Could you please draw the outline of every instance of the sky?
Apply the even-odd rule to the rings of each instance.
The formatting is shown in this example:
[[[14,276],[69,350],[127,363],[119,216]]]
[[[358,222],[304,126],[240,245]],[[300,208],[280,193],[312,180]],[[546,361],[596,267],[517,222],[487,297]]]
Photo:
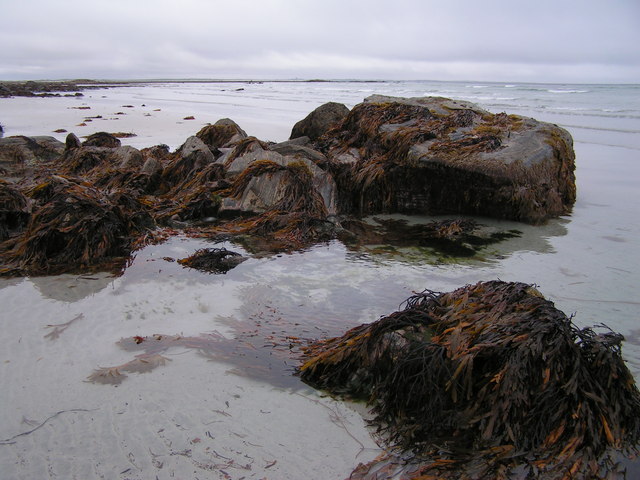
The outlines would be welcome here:
[[[97,78],[102,79],[316,79],[460,80],[567,83],[640,83],[640,0],[182,0],[0,0],[0,80]]]

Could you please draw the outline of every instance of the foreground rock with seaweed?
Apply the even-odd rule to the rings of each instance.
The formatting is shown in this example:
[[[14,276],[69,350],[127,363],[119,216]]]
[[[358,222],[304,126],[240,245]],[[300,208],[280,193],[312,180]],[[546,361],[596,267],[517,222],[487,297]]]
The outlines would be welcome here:
[[[615,468],[613,458],[636,451],[640,437],[640,393],[621,356],[622,336],[602,327],[600,334],[590,328],[578,329],[571,320],[529,284],[492,281],[464,287],[449,293],[424,292],[407,299],[404,309],[372,323],[356,327],[341,337],[320,341],[308,347],[300,371],[302,379],[315,387],[365,400],[373,407],[374,423],[389,448],[379,459],[356,469],[350,479],[513,478],[603,478]]]
[[[135,249],[179,232],[214,239],[233,238],[253,253],[288,251],[336,238],[353,243],[373,233],[358,217],[375,213],[472,214],[537,223],[569,212],[575,199],[574,160],[571,136],[561,128],[522,117],[487,112],[472,104],[434,97],[408,99],[374,96],[350,110],[334,102],[318,108],[294,127],[291,140],[279,143],[265,142],[250,136],[229,118],[205,126],[173,153],[165,144],[139,150],[122,144],[115,135],[100,131],[81,141],[71,132],[64,143],[50,137],[9,137],[0,140],[0,275],[34,275],[102,268],[121,269]],[[474,238],[478,225],[466,220],[446,219],[409,234],[422,244],[445,245],[453,252],[461,242],[481,244],[486,238]]]

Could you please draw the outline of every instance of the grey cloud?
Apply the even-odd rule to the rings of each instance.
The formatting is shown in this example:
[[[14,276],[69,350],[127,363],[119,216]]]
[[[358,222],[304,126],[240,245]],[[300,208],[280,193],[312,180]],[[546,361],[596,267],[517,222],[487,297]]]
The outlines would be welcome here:
[[[435,78],[427,75],[442,75],[450,78],[459,75],[459,65],[467,65],[474,74],[508,78],[518,72],[533,79],[568,69],[580,74],[590,71],[589,66],[602,66],[620,72],[620,81],[629,81],[640,63],[640,5],[632,0],[605,2],[598,0],[517,2],[496,0],[474,1],[459,0],[439,1],[410,0],[380,1],[239,0],[229,1],[183,0],[179,2],[165,0],[143,1],[117,0],[94,2],[33,0],[29,2],[10,2],[0,18],[0,42],[12,48],[0,50],[0,77],[19,77],[27,71],[46,76],[79,77],[222,76],[236,73],[256,77],[272,75],[288,77],[305,75],[352,77],[365,76],[386,77],[401,70],[418,78]]]

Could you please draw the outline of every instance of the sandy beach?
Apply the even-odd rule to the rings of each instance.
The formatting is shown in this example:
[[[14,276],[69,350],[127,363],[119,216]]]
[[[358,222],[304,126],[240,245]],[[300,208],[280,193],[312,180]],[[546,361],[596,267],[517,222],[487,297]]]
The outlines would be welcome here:
[[[3,479],[57,478],[74,479],[101,478],[143,479],[152,478],[283,478],[346,478],[357,462],[367,462],[379,453],[362,419],[362,409],[322,396],[291,376],[295,362],[279,359],[271,365],[262,362],[235,360],[228,341],[212,342],[208,357],[186,347],[169,348],[154,371],[145,373],[112,372],[104,385],[88,379],[96,369],[124,364],[137,358],[115,344],[122,337],[155,334],[194,336],[214,331],[231,340],[238,329],[255,325],[258,314],[277,329],[276,315],[267,316],[266,298],[256,291],[249,301],[242,299],[256,287],[242,271],[260,268],[252,259],[233,275],[214,277],[181,267],[158,257],[184,254],[203,243],[179,238],[160,247],[143,250],[127,274],[117,279],[105,274],[3,281],[3,292],[12,291],[11,297],[3,297],[2,363],[1,424],[0,452]],[[272,374],[252,374],[251,368],[273,370]],[[240,356],[249,354],[257,347],[248,347]],[[30,303],[28,316],[24,310],[26,301]]]
[[[71,479],[345,479],[357,465],[374,459],[381,451],[366,425],[366,408],[327,397],[303,384],[294,374],[297,361],[286,337],[313,339],[342,334],[347,329],[397,310],[402,300],[423,289],[446,291],[489,278],[532,283],[580,326],[604,323],[625,336],[623,355],[636,380],[640,379],[640,305],[637,300],[640,199],[637,194],[639,109],[628,104],[628,91],[597,90],[585,101],[585,87],[446,83],[434,84],[301,84],[172,84],[85,91],[83,97],[0,99],[0,120],[6,135],[51,135],[63,141],[69,131],[81,137],[98,131],[135,133],[121,143],[141,148],[163,143],[175,149],[203,126],[228,116],[248,133],[264,140],[285,141],[294,123],[325,101],[339,101],[350,107],[373,92],[409,96],[430,94],[476,101],[489,110],[528,115],[566,127],[574,137],[577,162],[578,199],[572,214],[538,226],[478,218],[487,227],[520,231],[519,235],[486,248],[470,258],[451,257],[431,248],[396,248],[390,245],[368,245],[356,250],[335,241],[290,254],[251,258],[224,275],[212,275],[181,267],[176,261],[212,243],[180,236],[139,251],[122,276],[99,274],[0,279],[0,382],[0,479],[48,478]],[[192,339],[157,351],[158,357],[140,357],[154,335]],[[106,384],[94,381],[96,371],[106,374]],[[145,338],[139,347],[120,339]],[[215,244],[243,253],[239,244]]]

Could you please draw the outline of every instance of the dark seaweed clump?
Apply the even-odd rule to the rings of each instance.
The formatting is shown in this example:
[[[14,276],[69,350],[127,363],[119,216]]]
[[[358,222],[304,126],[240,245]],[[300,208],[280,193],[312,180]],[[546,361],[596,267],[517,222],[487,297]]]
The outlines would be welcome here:
[[[247,258],[236,252],[230,251],[224,248],[210,248],[208,249],[199,249],[192,255],[184,259],[177,260],[181,265],[210,273],[217,273],[215,274],[225,273],[244,261]]]
[[[464,287],[445,295],[428,291],[407,299],[404,309],[373,323],[356,327],[341,337],[322,341],[308,347],[301,371],[302,379],[314,386],[367,399],[372,406],[378,431],[405,456],[410,453],[408,478],[506,478],[523,471],[533,478],[589,478],[606,468],[610,452],[635,452],[640,438],[640,394],[621,356],[621,336],[608,330],[598,334],[591,328],[577,329],[568,317],[528,284],[493,281]],[[387,462],[387,468],[398,459],[391,455],[360,469],[359,478],[376,478],[366,474]]]

